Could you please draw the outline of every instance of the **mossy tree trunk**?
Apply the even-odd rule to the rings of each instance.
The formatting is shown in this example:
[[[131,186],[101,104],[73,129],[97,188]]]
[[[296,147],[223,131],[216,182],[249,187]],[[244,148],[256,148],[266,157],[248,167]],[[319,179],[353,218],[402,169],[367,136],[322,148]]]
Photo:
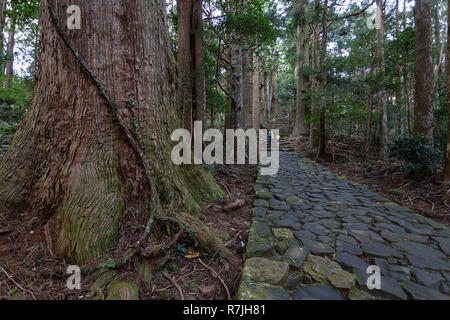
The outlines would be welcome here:
[[[128,216],[124,212],[132,212],[133,216],[148,217],[152,209],[150,189],[138,156],[114,119],[112,112],[92,81],[82,70],[79,64],[55,30],[50,18],[47,0],[41,2],[41,34],[40,72],[29,111],[17,132],[10,148],[0,162],[0,210],[12,212],[22,210],[41,217],[44,223],[50,218],[57,225],[58,235],[55,240],[58,254],[74,262],[82,264],[102,255],[118,237],[119,224]],[[171,208],[170,212],[196,210],[200,201],[222,195],[211,176],[197,168],[181,168],[172,164],[170,156],[171,149],[170,134],[178,123],[175,107],[176,102],[174,58],[170,49],[164,1],[128,0],[120,1],[104,0],[79,2],[82,16],[81,30],[68,30],[64,24],[67,18],[66,9],[73,1],[61,0],[54,6],[67,37],[117,104],[117,112],[141,146],[150,165],[163,207]],[[193,193],[192,190],[210,190],[208,194]]]

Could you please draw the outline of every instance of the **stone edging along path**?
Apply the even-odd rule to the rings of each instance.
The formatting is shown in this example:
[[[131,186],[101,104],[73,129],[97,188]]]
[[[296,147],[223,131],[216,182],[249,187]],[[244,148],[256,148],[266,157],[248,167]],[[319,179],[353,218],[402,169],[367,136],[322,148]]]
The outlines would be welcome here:
[[[236,299],[245,300],[308,300],[312,299],[325,300],[353,299],[358,300],[385,299],[450,299],[450,230],[445,226],[415,213],[409,209],[398,205],[360,185],[352,183],[294,152],[280,152],[280,170],[276,176],[258,176],[255,186],[256,198],[254,205],[252,224],[246,249],[246,261]],[[381,271],[381,289],[369,290],[366,285],[368,265],[378,265]]]

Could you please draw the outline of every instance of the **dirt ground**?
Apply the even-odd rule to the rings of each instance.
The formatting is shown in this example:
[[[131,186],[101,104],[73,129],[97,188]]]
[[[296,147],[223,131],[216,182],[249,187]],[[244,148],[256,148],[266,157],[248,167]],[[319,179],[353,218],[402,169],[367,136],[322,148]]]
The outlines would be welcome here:
[[[342,143],[335,145],[335,160],[330,153],[322,158],[316,159],[316,150],[309,147],[309,141],[304,137],[290,141],[295,150],[313,160],[337,174],[345,176],[350,180],[365,186],[370,189],[399,204],[409,208],[420,214],[450,227],[450,187],[445,185],[440,182],[440,177],[436,175],[430,175],[413,178],[406,176],[398,169],[400,164],[395,162],[367,161],[360,153],[358,144],[346,143]]]
[[[197,252],[191,243],[178,243],[173,252],[168,252],[162,268],[152,272],[150,281],[143,282],[138,272],[139,262],[132,260],[127,265],[115,270],[115,280],[127,280],[139,284],[139,299],[181,299],[180,292],[185,300],[193,299],[198,300],[226,299],[233,298],[237,291],[244,261],[244,245],[249,231],[254,195],[253,188],[256,172],[256,166],[227,166],[215,168],[216,178],[227,194],[225,198],[201,207],[205,222],[210,226],[228,233],[230,237],[225,246],[232,251],[232,257],[224,259],[215,252]],[[52,256],[47,246],[46,235],[38,218],[25,213],[12,213],[7,216],[0,217],[0,300],[41,299],[69,300],[82,299],[101,299],[107,296],[108,290],[100,291],[93,290],[93,284],[97,277],[95,273],[88,272],[86,276],[82,276],[82,290],[68,290],[66,283],[68,276],[66,272],[68,263],[62,259]],[[239,199],[242,205],[231,211],[223,210],[231,203],[235,203]],[[189,249],[193,249],[193,258],[186,258]]]

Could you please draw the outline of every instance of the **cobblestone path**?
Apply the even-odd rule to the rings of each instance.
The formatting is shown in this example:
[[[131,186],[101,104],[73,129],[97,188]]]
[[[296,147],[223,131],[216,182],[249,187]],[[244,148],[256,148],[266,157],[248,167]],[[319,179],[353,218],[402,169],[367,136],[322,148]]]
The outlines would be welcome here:
[[[286,140],[287,132],[282,130],[281,135],[280,169],[277,176],[259,176],[255,186],[256,197],[251,228],[246,249],[246,260],[237,299],[250,300],[256,299],[333,300],[350,299],[359,300],[382,299],[450,299],[450,230],[445,226],[416,214],[409,209],[398,205],[358,184],[352,183],[292,151]],[[367,289],[367,278],[373,274],[366,271],[369,265],[377,265],[381,271],[381,289]]]

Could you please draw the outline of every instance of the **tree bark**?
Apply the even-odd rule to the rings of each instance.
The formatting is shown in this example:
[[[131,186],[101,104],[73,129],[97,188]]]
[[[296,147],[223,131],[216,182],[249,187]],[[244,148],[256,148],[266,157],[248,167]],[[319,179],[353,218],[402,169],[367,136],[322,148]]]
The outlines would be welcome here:
[[[266,104],[265,115],[269,118],[271,114],[272,104],[272,90],[271,71],[270,73],[267,69],[264,73],[265,83],[265,98]]]
[[[5,70],[5,80],[3,86],[5,88],[10,86],[11,79],[14,73],[14,52],[15,42],[16,26],[16,22],[14,18],[10,20],[10,27],[7,46],[7,51],[8,59]]]
[[[417,0],[414,11],[415,20],[416,56],[415,89],[414,132],[424,136],[425,142],[430,146],[433,142],[433,74],[432,37],[431,8],[429,0]]]
[[[193,0],[193,40],[193,73],[194,89],[193,93],[194,97],[193,101],[194,121],[204,121],[205,99],[205,75],[204,68],[203,35],[202,0]]]
[[[247,129],[252,127],[252,95],[251,72],[251,68],[249,60],[249,56],[246,51],[243,55],[243,94],[243,102],[244,124],[245,128]]]
[[[276,68],[277,67],[275,67],[272,72],[272,95],[271,99],[272,111],[272,118],[276,119],[276,117],[280,116],[281,113],[279,104],[278,95],[278,82],[277,84],[278,76],[278,72]]]
[[[260,112],[260,91],[259,62],[257,54],[253,52],[253,65],[252,88],[252,128],[256,129],[260,128],[261,119]]]
[[[317,157],[320,157],[324,155],[326,150],[326,126],[325,121],[327,102],[326,96],[325,92],[327,84],[327,70],[326,72],[327,57],[328,27],[327,29],[328,21],[327,15],[328,9],[328,0],[325,0],[323,6],[322,29],[322,39],[321,62],[322,67],[321,84],[321,88],[324,95],[322,99],[322,105],[320,109],[319,122],[319,133],[318,146]]]
[[[231,109],[234,115],[233,119],[234,119],[232,126],[233,129],[240,128],[244,128],[243,109],[243,67],[242,50],[239,44],[235,43],[230,45],[231,59],[231,94],[232,98],[231,105],[232,103]]]
[[[65,30],[67,39],[84,60],[117,105],[117,110],[113,110],[99,92],[98,87],[86,73],[57,33],[51,21],[47,0],[41,2],[41,23],[42,27],[40,61],[40,72],[28,113],[17,131],[10,148],[0,160],[0,212],[27,212],[39,216],[44,225],[49,220],[57,229],[56,248],[59,255],[80,265],[100,256],[118,239],[119,228],[129,230],[144,231],[141,221],[147,220],[155,205],[142,163],[139,159],[146,158],[151,168],[163,208],[170,207],[174,213],[178,210],[195,211],[203,198],[202,193],[221,193],[212,178],[201,169],[176,167],[170,159],[171,145],[170,136],[177,123],[174,100],[176,76],[169,38],[164,1],[126,0],[120,2],[108,0],[79,2],[83,18],[83,28],[79,30]],[[138,154],[118,121],[119,116],[142,148],[142,154]],[[70,0],[59,0],[55,8],[60,19],[64,19]],[[128,223],[132,216],[139,220]]]
[[[320,99],[318,95],[319,80],[315,74],[318,67],[318,58],[317,47],[319,39],[319,27],[316,23],[313,28],[311,43],[311,67],[313,75],[311,77],[311,119],[310,142],[311,146],[318,146],[318,138],[319,130],[318,126],[320,114]]]
[[[379,158],[382,160],[387,160],[388,156],[387,135],[387,118],[386,95],[386,91],[384,81],[382,81],[381,87],[378,93],[378,109],[380,113],[380,122],[379,153]],[[377,49],[378,67],[377,69],[378,73],[384,76],[385,70],[384,43],[384,13],[382,0],[377,0],[376,2],[378,7],[381,11],[381,28],[377,30]]]
[[[193,90],[192,71],[193,67],[192,62],[192,49],[191,45],[192,23],[193,19],[192,15],[193,11],[193,0],[177,0],[178,30],[178,49],[177,56],[178,78],[178,101],[182,117],[183,128],[193,133]]]
[[[305,36],[306,32],[306,24],[303,16],[299,22],[297,27],[296,38],[296,65],[295,69],[296,91],[296,120],[293,131],[292,136],[296,137],[300,135],[305,135],[307,132],[306,121],[305,100],[303,96],[305,92],[304,78],[303,69],[305,65],[305,61],[307,58],[309,49],[307,45],[308,41]]]
[[[267,109],[266,101],[266,97],[265,82],[264,73],[262,69],[263,67],[262,63],[260,61],[259,66],[259,88],[260,108],[260,125],[264,125],[266,116],[266,107]]]
[[[447,185],[450,181],[450,36],[448,37],[447,46],[447,56],[446,60],[447,66],[447,85],[448,97],[447,101],[448,115],[448,132],[447,151],[445,167],[443,179]],[[450,32],[450,11],[448,11],[447,14],[447,32]],[[450,8],[450,0],[447,1],[448,4],[448,8]]]
[[[2,57],[4,53],[4,29],[6,20],[3,12],[5,9],[6,4],[6,0],[0,0],[0,57]],[[4,67],[3,63],[0,63],[0,77],[4,75]]]

